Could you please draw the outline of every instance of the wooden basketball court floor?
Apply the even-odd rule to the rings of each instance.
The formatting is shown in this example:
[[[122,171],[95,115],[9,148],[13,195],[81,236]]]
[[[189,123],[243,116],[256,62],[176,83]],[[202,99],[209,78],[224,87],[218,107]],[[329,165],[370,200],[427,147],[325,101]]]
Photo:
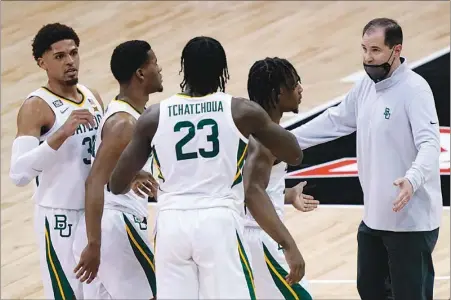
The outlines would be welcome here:
[[[217,38],[224,46],[227,54],[231,78],[226,91],[235,95],[247,96],[246,87],[247,72],[254,61],[269,56],[285,57],[292,61],[301,74],[304,90],[303,102],[300,107],[301,112],[306,111],[346,92],[352,85],[340,82],[341,78],[361,69],[360,39],[362,28],[371,18],[385,16],[397,19],[403,27],[405,39],[403,53],[411,63],[449,45],[450,2],[408,2],[404,1],[370,2],[365,1],[269,2],[223,2],[209,1],[157,2],[57,1],[53,2],[33,1],[7,2],[1,1],[1,255],[1,299],[33,298],[43,298],[35,236],[33,230],[33,218],[32,185],[17,189],[8,178],[11,146],[16,130],[16,116],[20,103],[28,93],[45,83],[45,73],[36,66],[31,53],[31,40],[39,28],[46,23],[62,22],[74,27],[81,39],[80,51],[81,59],[80,82],[97,89],[107,104],[117,91],[117,86],[109,68],[110,55],[117,44],[128,39],[144,39],[150,42],[163,69],[165,92],[150,96],[152,104],[178,91],[181,78],[179,74],[181,49],[188,40],[197,35],[208,35]],[[295,212],[288,207],[287,224],[304,254],[307,265],[307,277],[310,281],[310,288],[315,299],[358,299],[355,283],[356,271],[356,230],[362,215],[362,208],[332,207],[325,205],[310,213]],[[450,212],[445,210],[439,239],[434,254],[436,273],[435,299],[448,299],[450,292],[450,230]]]

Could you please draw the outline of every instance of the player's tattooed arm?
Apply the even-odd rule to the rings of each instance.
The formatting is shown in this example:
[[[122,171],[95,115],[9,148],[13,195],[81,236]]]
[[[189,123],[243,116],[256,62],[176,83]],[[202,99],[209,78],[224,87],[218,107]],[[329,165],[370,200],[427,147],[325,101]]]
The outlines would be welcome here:
[[[273,205],[266,191],[270,176],[272,166],[274,162],[274,157],[270,152],[254,139],[250,137],[248,148],[248,155],[243,169],[245,192],[245,199],[246,207],[263,230],[274,240],[283,247],[285,256],[290,267],[290,274],[285,278],[289,284],[293,284],[299,281],[304,276],[305,270],[305,262],[292,236],[277,214]]]
[[[136,124],[132,139],[122,153],[110,178],[110,188],[112,193],[117,194],[122,194],[129,191],[132,181],[138,173],[144,166],[148,159],[152,151],[151,144],[153,138],[156,132],[158,127],[160,107],[159,108],[159,103],[148,107],[138,120]]]
[[[253,135],[257,139],[279,159],[286,162],[291,165],[298,165],[302,162],[303,155],[302,151],[294,135],[279,125],[273,122],[265,110],[257,104],[249,100],[240,98],[234,98],[232,102],[232,110],[233,118],[240,132],[245,136]]]

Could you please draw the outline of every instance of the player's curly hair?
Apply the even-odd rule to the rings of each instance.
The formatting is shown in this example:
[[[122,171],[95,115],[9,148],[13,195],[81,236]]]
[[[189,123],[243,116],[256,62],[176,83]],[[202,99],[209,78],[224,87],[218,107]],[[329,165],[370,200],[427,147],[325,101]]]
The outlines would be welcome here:
[[[141,40],[131,40],[122,43],[117,46],[114,50],[111,57],[110,63],[110,67],[114,77],[121,84],[128,83],[131,79],[136,70],[141,67],[149,60],[149,56],[148,52],[152,49],[148,42]]]
[[[32,50],[33,56],[36,61],[43,56],[43,54],[51,48],[51,45],[62,40],[73,40],[78,48],[80,44],[80,40],[78,36],[74,30],[70,27],[66,25],[59,23],[52,23],[43,26],[38,32],[33,40],[32,46]]]
[[[197,93],[204,95],[215,92],[220,88],[221,93],[225,91],[225,85],[230,77],[228,71],[226,55],[222,45],[215,39],[210,37],[200,36],[192,39],[187,43],[182,52],[181,61],[181,69],[179,73],[184,72],[184,78],[180,85],[183,92],[188,85],[192,93]]]
[[[278,102],[278,97],[280,93],[280,88],[284,87],[288,89],[294,89],[300,80],[300,77],[292,64],[288,60],[276,57],[272,58],[267,57],[267,58],[255,62],[250,69],[248,77],[247,87],[250,100],[256,102],[267,111],[276,106]]]

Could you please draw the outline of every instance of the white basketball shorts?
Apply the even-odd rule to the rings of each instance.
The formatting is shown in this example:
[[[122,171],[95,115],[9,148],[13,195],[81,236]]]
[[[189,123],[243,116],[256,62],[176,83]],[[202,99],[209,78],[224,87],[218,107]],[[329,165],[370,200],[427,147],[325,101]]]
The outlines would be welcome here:
[[[244,234],[244,239],[248,244],[252,258],[252,267],[254,274],[256,293],[257,299],[293,299],[310,300],[313,299],[306,289],[307,285],[307,281],[303,278],[301,282],[290,286],[285,279],[289,271],[289,267],[285,259],[283,251],[279,246],[268,234],[258,227],[245,227]]]
[[[69,210],[48,208],[37,205],[35,207],[35,231],[37,236],[39,251],[40,267],[44,290],[45,299],[83,299],[83,295],[82,284],[76,277],[73,271],[76,266],[76,262],[73,253],[73,243],[76,229],[79,224],[79,220],[83,213],[83,210]]]
[[[169,299],[255,299],[255,294],[252,271],[249,259],[243,239],[243,220],[234,210],[222,207],[191,210],[163,210],[158,213],[156,225],[155,260],[158,300]]]
[[[101,261],[97,277],[89,284],[84,283],[83,287],[85,299],[150,299],[154,297],[156,289],[153,252],[151,250],[151,245],[147,228],[147,220],[136,217],[132,214],[105,208],[103,213],[101,226]],[[82,252],[87,244],[86,227],[84,215],[83,216],[76,234],[74,245],[74,254],[78,264]]]

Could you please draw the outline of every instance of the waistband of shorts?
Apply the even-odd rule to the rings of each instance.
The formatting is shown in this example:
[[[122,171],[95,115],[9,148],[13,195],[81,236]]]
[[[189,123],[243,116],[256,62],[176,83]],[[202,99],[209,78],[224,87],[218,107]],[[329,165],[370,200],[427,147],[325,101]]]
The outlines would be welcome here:
[[[44,206],[43,205],[36,203],[35,202],[35,207],[36,209],[53,210],[63,210],[77,212],[83,212],[86,210],[83,208],[76,209],[74,208],[54,207]]]
[[[107,204],[105,204],[104,209],[106,209],[118,211],[124,213],[130,214],[137,217],[142,218],[147,218],[147,215],[145,216],[133,209],[123,206]]]

